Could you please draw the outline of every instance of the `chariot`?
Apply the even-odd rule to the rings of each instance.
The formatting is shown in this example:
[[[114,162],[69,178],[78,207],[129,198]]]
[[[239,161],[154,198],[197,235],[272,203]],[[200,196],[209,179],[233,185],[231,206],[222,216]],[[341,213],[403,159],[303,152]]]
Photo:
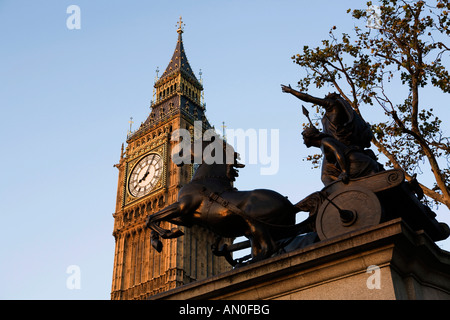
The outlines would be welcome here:
[[[341,181],[335,181],[321,190],[310,195],[295,205],[301,210],[310,212],[309,218],[298,224],[299,233],[277,241],[279,252],[287,252],[316,242],[334,238],[349,233],[364,229],[393,219],[400,218],[411,228],[416,231],[422,230],[434,241],[445,240],[450,234],[450,228],[444,223],[440,223],[435,219],[436,215],[429,207],[421,203],[420,199],[422,195],[420,187],[416,184],[406,182],[402,171],[393,169],[360,178],[351,180],[346,184]],[[222,246],[221,250],[215,250],[216,254],[225,256],[228,262],[233,265],[238,265],[250,260],[250,254],[239,259],[232,259],[232,252],[244,249],[250,246],[250,241],[244,241],[228,246]]]

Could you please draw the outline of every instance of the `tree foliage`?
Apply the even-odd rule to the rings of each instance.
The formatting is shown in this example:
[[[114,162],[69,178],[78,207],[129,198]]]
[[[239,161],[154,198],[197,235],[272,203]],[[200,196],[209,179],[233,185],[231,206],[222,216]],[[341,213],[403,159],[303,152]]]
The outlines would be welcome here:
[[[426,196],[450,208],[449,180],[450,141],[441,128],[442,121],[433,111],[432,101],[424,101],[419,95],[425,87],[435,87],[442,93],[450,93],[450,75],[445,65],[449,58],[450,47],[447,43],[450,35],[450,0],[436,0],[431,4],[424,1],[413,1],[381,0],[377,5],[367,1],[367,8],[346,11],[361,25],[353,27],[352,34],[344,33],[338,36],[335,26],[331,28],[328,39],[322,41],[321,46],[314,48],[304,45],[303,52],[292,57],[295,62],[306,70],[306,76],[301,79],[298,84],[300,91],[307,91],[309,86],[314,85],[318,88],[330,85],[340,93],[364,119],[360,106],[369,105],[373,108],[382,108],[385,118],[382,122],[372,124],[374,135],[373,143],[387,159],[387,166],[403,170],[408,181],[425,168],[431,170],[434,179],[431,186],[420,184]],[[399,100],[398,83],[402,84],[404,92]],[[318,157],[309,156],[313,160]]]

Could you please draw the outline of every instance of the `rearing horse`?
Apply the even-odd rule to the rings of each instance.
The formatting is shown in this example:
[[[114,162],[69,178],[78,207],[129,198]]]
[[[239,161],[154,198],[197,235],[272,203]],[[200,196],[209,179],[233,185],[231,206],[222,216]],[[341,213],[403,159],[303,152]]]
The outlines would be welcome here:
[[[300,210],[296,207],[284,196],[274,191],[265,189],[259,189],[248,191],[239,191],[233,187],[233,182],[238,175],[238,169],[245,166],[237,162],[237,154],[233,149],[234,158],[232,163],[226,163],[226,157],[227,151],[223,152],[223,157],[213,163],[208,164],[203,161],[195,172],[190,182],[180,189],[178,195],[178,201],[147,218],[146,226],[153,230],[152,235],[152,246],[160,252],[162,248],[162,244],[158,238],[175,238],[184,234],[179,228],[171,231],[160,227],[158,222],[165,221],[178,225],[190,227],[195,224],[205,227],[221,237],[231,238],[245,236],[250,240],[252,261],[257,261],[269,257],[278,250],[276,241],[291,236],[295,236],[299,230],[298,225],[295,225],[295,216]],[[233,148],[217,136],[224,149]],[[195,157],[195,149],[191,143],[191,157]],[[202,146],[202,160],[204,160],[203,153],[205,145]]]

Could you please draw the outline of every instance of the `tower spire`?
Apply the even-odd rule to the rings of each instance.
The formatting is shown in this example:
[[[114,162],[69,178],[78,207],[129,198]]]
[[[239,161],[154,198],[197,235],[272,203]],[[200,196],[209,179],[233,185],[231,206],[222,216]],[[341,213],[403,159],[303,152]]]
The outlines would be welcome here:
[[[146,128],[157,124],[178,112],[181,112],[196,119],[205,119],[206,126],[210,126],[205,115],[205,107],[203,91],[202,80],[199,81],[193,71],[188,61],[184,48],[182,36],[184,32],[184,23],[181,15],[176,25],[177,28],[178,38],[171,60],[163,72],[158,73],[159,69],[158,67],[154,86],[153,99],[150,104],[151,108],[151,112],[147,119],[141,127]],[[202,72],[200,72],[200,80],[202,77]]]
[[[169,64],[156,83],[162,82],[164,78],[166,78],[170,75],[178,72],[182,72],[186,76],[193,79],[196,83],[198,81],[190,66],[187,58],[185,52],[182,38],[182,34],[184,31],[184,23],[180,15],[180,19],[176,25],[177,27],[178,38],[176,46],[172,58],[169,63]]]

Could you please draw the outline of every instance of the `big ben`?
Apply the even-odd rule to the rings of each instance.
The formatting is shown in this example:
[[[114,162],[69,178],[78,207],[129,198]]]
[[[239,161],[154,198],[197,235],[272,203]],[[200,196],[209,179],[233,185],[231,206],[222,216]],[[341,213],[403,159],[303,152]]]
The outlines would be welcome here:
[[[185,234],[183,237],[163,240],[164,244],[161,254],[152,248],[150,230],[145,227],[146,217],[177,201],[177,195],[180,188],[191,180],[194,168],[192,164],[178,167],[171,161],[171,151],[177,142],[171,140],[171,134],[174,130],[183,129],[193,130],[194,121],[202,121],[204,131],[211,127],[205,115],[205,105],[202,101],[203,86],[192,70],[185,53],[182,37],[183,25],[181,18],[177,29],[178,37],[174,53],[167,67],[160,77],[156,79],[154,86],[154,99],[151,104],[151,111],[148,117],[135,132],[128,134],[126,142],[126,148],[122,147],[120,162],[114,166],[119,170],[113,235],[115,239],[115,252],[111,295],[111,299],[146,299],[155,294],[229,270],[229,266],[223,257],[217,257],[212,254],[210,247],[216,238],[211,232],[198,226],[187,228],[180,227]],[[172,227],[168,222],[160,225],[168,230]]]

